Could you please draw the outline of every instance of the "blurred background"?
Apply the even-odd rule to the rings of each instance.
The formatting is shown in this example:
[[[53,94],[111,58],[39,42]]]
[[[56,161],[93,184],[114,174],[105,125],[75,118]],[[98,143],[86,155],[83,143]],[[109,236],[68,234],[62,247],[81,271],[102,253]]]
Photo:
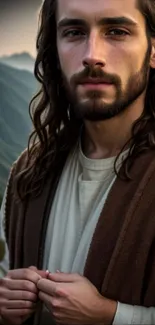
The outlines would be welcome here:
[[[31,122],[28,111],[29,109],[29,102],[38,89],[36,81],[33,74],[34,64],[36,53],[36,39],[38,28],[38,16],[42,0],[0,0],[0,84],[0,206],[10,169],[12,164],[27,145],[28,138],[32,128]]]

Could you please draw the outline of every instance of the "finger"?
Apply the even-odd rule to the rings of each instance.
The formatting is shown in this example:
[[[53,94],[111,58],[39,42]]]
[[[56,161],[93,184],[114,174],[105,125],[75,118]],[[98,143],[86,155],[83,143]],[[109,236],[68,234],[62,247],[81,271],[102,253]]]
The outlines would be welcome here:
[[[52,308],[51,303],[51,296],[45,293],[40,291],[38,297],[39,295],[39,299],[47,305],[49,306],[47,307],[51,306]]]
[[[29,269],[35,272],[39,275],[44,278],[47,278],[47,274],[48,275],[46,270],[40,270],[38,269],[34,266],[30,266]]]
[[[62,299],[60,298],[52,297],[47,294],[46,294],[42,292],[40,292],[39,295],[40,300],[45,304],[49,311],[53,313],[53,312],[61,310],[62,304]]]
[[[30,266],[29,269],[36,271],[38,270],[36,266]]]
[[[73,273],[66,273],[59,272],[55,273],[49,273],[48,278],[49,279],[56,282],[67,282],[69,283],[79,281],[81,277],[79,274]]]
[[[52,280],[44,279],[42,279],[38,281],[37,286],[38,290],[39,290],[50,295],[56,295],[57,293],[58,285],[54,282],[50,281]]]
[[[47,271],[42,270],[38,270],[38,274],[43,278],[47,278],[49,273],[47,273]]]
[[[38,298],[38,296],[34,293],[28,291],[16,290],[17,291],[13,290],[6,290],[2,293],[4,298],[11,300],[26,300],[34,302],[36,302]]]
[[[22,269],[10,270],[7,275],[6,277],[9,278],[17,280],[27,280],[32,282],[36,284],[41,277],[37,272],[28,268],[24,269]]]
[[[54,320],[55,318],[56,324],[66,324],[64,325],[68,324],[66,325],[73,324],[77,324],[80,322],[77,322],[77,319],[73,317],[71,317],[69,313],[66,313],[66,311],[56,310],[55,309],[52,313]]]
[[[2,282],[2,286],[4,289],[4,287],[9,289],[12,290],[22,290],[29,291],[36,294],[38,293],[37,287],[33,282],[26,280],[13,280],[9,278],[5,277],[7,278],[3,278]]]
[[[9,319],[10,317],[10,319],[15,317],[28,316],[29,316],[34,313],[36,309],[28,309],[24,308],[26,309],[3,309],[1,312],[2,317]]]
[[[1,304],[1,306],[6,308],[7,309],[34,309],[36,308],[36,304],[33,302],[25,300],[5,300],[7,301],[2,301]]]

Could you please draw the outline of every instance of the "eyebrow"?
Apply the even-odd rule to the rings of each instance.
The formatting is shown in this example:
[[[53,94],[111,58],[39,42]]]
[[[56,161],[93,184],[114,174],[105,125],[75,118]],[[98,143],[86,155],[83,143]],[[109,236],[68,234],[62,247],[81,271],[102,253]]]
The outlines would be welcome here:
[[[98,26],[111,25],[122,25],[133,26],[137,26],[137,23],[133,20],[129,18],[123,16],[121,17],[105,17],[98,20],[97,23]],[[66,27],[72,26],[86,26],[87,24],[85,20],[84,19],[64,18],[58,22],[57,27],[59,29]]]

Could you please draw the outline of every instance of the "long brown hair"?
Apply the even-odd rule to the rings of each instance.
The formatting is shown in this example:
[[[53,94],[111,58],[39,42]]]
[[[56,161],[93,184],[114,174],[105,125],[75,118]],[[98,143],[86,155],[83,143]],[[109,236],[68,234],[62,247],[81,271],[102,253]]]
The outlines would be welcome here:
[[[76,118],[68,100],[63,86],[57,51],[56,33],[56,0],[45,0],[42,6],[40,14],[40,25],[37,40],[37,54],[34,73],[41,86],[39,91],[30,103],[29,109],[34,128],[32,133],[29,138],[27,156],[27,167],[18,176],[17,189],[21,200],[30,194],[35,196],[39,195],[52,167],[56,164],[58,155],[65,150],[70,150],[77,141],[82,122]],[[151,68],[144,109],[142,116],[135,122],[132,128],[132,136],[130,140],[130,148],[129,153],[124,163],[124,178],[130,179],[129,170],[135,158],[144,151],[150,148],[155,148],[155,71]],[[155,1],[149,0],[139,0],[139,8],[146,20],[146,27],[148,38],[155,37]]]

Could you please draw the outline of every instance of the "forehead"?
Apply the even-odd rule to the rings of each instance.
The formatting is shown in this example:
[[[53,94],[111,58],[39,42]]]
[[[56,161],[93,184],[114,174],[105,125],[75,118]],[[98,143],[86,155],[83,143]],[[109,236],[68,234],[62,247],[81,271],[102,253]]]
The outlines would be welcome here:
[[[142,14],[140,12],[137,6],[137,1],[139,0],[57,0],[57,20],[60,21],[61,19],[68,18],[79,18],[84,19],[91,23],[92,22],[97,19],[104,17],[110,17],[123,16],[134,19],[137,23],[142,24],[144,24],[144,18]]]

